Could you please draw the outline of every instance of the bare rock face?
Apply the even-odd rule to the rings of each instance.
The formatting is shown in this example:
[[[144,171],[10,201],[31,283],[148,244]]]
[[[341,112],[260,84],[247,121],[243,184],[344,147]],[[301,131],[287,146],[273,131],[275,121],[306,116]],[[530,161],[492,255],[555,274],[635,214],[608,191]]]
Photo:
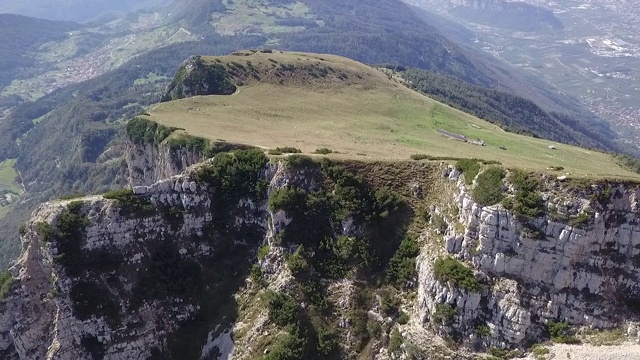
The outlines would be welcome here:
[[[231,77],[225,67],[220,64],[214,63],[208,64],[203,61],[200,56],[192,56],[183,63],[162,97],[162,101],[166,101],[173,100],[200,95],[231,95],[236,91],[236,87]]]
[[[271,221],[266,208],[266,193],[260,199],[242,198],[234,205],[224,204],[209,191],[209,184],[195,181],[195,167],[190,172],[163,180],[148,186],[137,186],[134,192],[117,201],[94,196],[73,201],[62,201],[42,204],[32,215],[23,236],[23,254],[11,270],[18,282],[14,292],[3,302],[0,317],[0,354],[7,359],[146,359],[167,349],[169,337],[200,314],[207,291],[227,292],[230,299],[235,291],[228,288],[244,282],[245,276],[239,270],[248,258],[247,248],[254,248],[265,239]],[[262,177],[275,176],[278,164],[261,169]],[[207,338],[192,338],[195,350],[207,343]],[[221,215],[216,209],[224,207],[230,213]],[[216,275],[223,278],[211,283],[207,281]],[[213,331],[208,335],[210,342],[216,340]],[[73,223],[80,228],[70,228]]]
[[[173,148],[166,144],[162,144],[156,145],[152,143],[141,144],[130,142],[129,141],[126,160],[128,171],[128,182],[130,186],[150,185],[162,180],[181,173],[189,167],[202,161],[202,155],[200,151],[194,149],[184,148]]]
[[[448,304],[457,310],[454,321],[446,325],[439,324],[435,327],[440,333],[457,336],[469,343],[480,341],[486,346],[510,347],[527,345],[540,339],[548,322],[565,321],[573,325],[601,328],[621,327],[638,317],[637,301],[640,297],[639,279],[640,275],[640,223],[633,208],[639,191],[619,186],[612,188],[604,206],[592,206],[597,209],[591,219],[581,225],[571,226],[545,215],[531,220],[525,223],[501,206],[482,207],[476,204],[462,182],[458,181],[458,191],[453,200],[459,211],[456,220],[465,226],[462,234],[451,225],[445,236],[445,253],[472,265],[476,278],[483,284],[481,291],[473,292],[459,287],[454,284],[443,284],[436,279],[433,272],[433,257],[422,255],[418,260],[419,280],[418,312],[425,324],[436,311],[438,304]],[[570,198],[560,192],[543,194],[547,210],[578,213],[590,206],[593,200],[583,197]],[[490,329],[490,334],[478,335],[478,323]],[[534,237],[531,231],[533,227],[537,232]]]

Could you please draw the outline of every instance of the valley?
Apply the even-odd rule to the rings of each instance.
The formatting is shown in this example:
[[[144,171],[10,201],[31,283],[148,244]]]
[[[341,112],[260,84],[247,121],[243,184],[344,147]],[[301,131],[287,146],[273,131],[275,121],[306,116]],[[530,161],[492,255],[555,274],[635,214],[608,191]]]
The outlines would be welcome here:
[[[166,14],[155,13],[138,13],[131,19],[116,20],[97,28],[90,28],[69,32],[65,40],[58,42],[48,42],[33,50],[38,53],[36,66],[38,70],[34,76],[27,78],[14,80],[0,92],[0,96],[18,95],[25,100],[33,101],[60,88],[92,79],[118,67],[134,57],[165,45],[196,40],[195,36],[185,29],[170,25],[163,25],[166,21]]]

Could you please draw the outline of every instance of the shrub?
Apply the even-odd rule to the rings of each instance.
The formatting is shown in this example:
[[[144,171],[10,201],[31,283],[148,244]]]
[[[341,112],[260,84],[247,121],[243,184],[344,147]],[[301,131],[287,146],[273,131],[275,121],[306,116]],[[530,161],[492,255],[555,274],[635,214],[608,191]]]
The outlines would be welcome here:
[[[305,349],[307,345],[306,337],[303,331],[298,327],[290,327],[289,332],[278,340],[271,348],[268,354],[264,355],[264,360],[297,360],[305,358]]]
[[[314,151],[315,155],[316,154],[326,155],[334,152],[331,149],[327,148],[319,148]]]
[[[539,344],[534,344],[531,348],[533,354],[535,358],[541,360],[545,359],[548,354],[551,353],[549,349]]]
[[[307,194],[302,189],[293,187],[285,187],[274,191],[273,191],[268,201],[268,206],[271,211],[276,211],[283,210],[288,213],[294,213],[288,216],[294,216],[294,215],[304,211],[304,205],[307,199]]]
[[[385,316],[396,316],[399,311],[400,301],[395,292],[392,288],[384,288],[379,291],[380,299],[380,309]]]
[[[332,331],[330,327],[322,325],[316,330],[317,334],[317,338],[316,353],[321,355],[325,357],[328,356],[335,351],[338,345],[337,338],[336,334]]]
[[[127,135],[132,142],[136,144],[158,144],[172,134],[178,128],[170,128],[152,121],[144,119],[139,117],[135,117],[128,122],[126,126],[126,131]]]
[[[481,173],[477,178],[477,185],[472,191],[472,196],[477,203],[482,206],[490,206],[498,203],[503,199],[502,184],[502,180],[505,175],[504,169],[497,167],[491,167]]]
[[[434,274],[437,280],[443,283],[451,282],[455,285],[472,292],[479,292],[482,288],[481,284],[476,280],[471,269],[452,257],[444,257],[436,260],[433,268]]]
[[[14,284],[15,280],[9,271],[4,271],[0,273],[0,300],[5,298],[8,294],[11,287]]]
[[[312,168],[316,166],[316,162],[310,157],[306,155],[297,155],[293,154],[295,155],[290,155],[286,157],[286,163],[290,168],[295,169],[299,169]]]
[[[269,313],[269,320],[275,324],[283,327],[289,325],[294,325],[298,323],[299,316],[298,313],[298,304],[294,298],[288,295],[271,291],[270,291],[265,294],[265,298]]]
[[[468,185],[472,184],[474,179],[478,173],[480,169],[480,164],[477,160],[473,159],[461,159],[457,161],[456,166],[457,169],[464,174],[465,183]]]
[[[408,323],[409,319],[409,317],[407,313],[403,311],[400,311],[397,321],[399,324],[403,325]]]
[[[486,325],[480,325],[476,327],[476,332],[478,336],[483,337],[489,337],[491,334],[490,328]]]
[[[552,341],[560,343],[566,343],[568,344],[579,343],[579,340],[575,336],[568,323],[564,321],[559,322],[549,322],[547,325],[547,329],[551,337]]]
[[[432,320],[436,323],[445,325],[450,324],[454,320],[458,313],[457,309],[453,306],[449,304],[445,304],[437,303],[435,312],[432,315]]]
[[[579,227],[587,225],[591,220],[591,215],[586,212],[582,212],[576,216],[569,219],[568,224],[573,227]]]
[[[302,153],[302,151],[301,150],[294,147],[278,147],[270,150],[267,152],[271,155],[275,155],[290,154]]]
[[[514,185],[516,192],[514,198],[505,198],[502,205],[507,209],[512,211],[516,215],[522,218],[527,219],[533,218],[542,214],[542,199],[538,191],[540,184],[540,179],[536,178],[533,174],[527,173],[521,170],[513,170],[509,177],[510,182]]]
[[[211,207],[214,223],[220,225],[218,229],[227,229],[232,217],[233,211],[240,200],[247,197],[256,202],[262,201],[267,193],[268,183],[262,177],[264,168],[268,160],[266,156],[262,151],[254,149],[238,150],[231,153],[220,153],[216,155],[211,163],[201,166],[194,176],[201,182],[207,184],[209,193],[216,199],[215,206]]]
[[[368,335],[372,338],[376,338],[380,336],[382,328],[380,324],[376,319],[372,318],[368,318],[366,326]]]
[[[53,237],[55,234],[55,230],[49,223],[45,222],[38,222],[36,225],[36,230],[37,234],[41,237],[42,241],[47,242],[51,241]]]
[[[400,245],[391,259],[388,264],[386,277],[387,281],[399,287],[404,287],[415,278],[416,268],[416,258],[420,251],[419,245],[415,239],[411,237],[405,237],[400,244]]]
[[[250,277],[255,283],[259,283],[262,279],[263,273],[261,267],[257,264],[253,264],[250,271]]]
[[[135,213],[140,214],[147,214],[153,211],[154,207],[148,200],[135,195],[134,196],[133,190],[129,188],[124,188],[126,189],[114,190],[106,193],[102,196],[106,199],[110,199],[115,200],[120,208],[126,212],[131,214]]]
[[[72,202],[67,205],[67,209],[60,213],[57,220],[56,228],[47,235],[50,241],[55,241],[59,254],[55,259],[55,262],[63,266],[70,276],[78,276],[85,268],[85,257],[82,253],[81,247],[84,240],[86,226],[90,223],[86,215],[81,213],[83,202]]]
[[[303,274],[308,272],[309,268],[307,261],[304,257],[304,249],[302,245],[300,245],[295,252],[287,256],[286,261],[288,267],[294,276],[298,277]]]
[[[394,353],[400,350],[402,345],[404,342],[403,338],[398,328],[394,328],[394,329],[391,334],[390,337],[388,348],[389,352]]]
[[[264,259],[269,252],[270,250],[270,248],[268,244],[265,245],[258,248],[257,258],[260,260]]]
[[[203,138],[185,134],[181,134],[178,136],[172,137],[167,140],[167,144],[170,148],[175,149],[185,148],[203,153],[209,146],[209,140]]]
[[[448,226],[448,225],[443,216],[437,213],[433,213],[431,216],[431,221],[433,226],[439,233],[443,233],[447,230]]]

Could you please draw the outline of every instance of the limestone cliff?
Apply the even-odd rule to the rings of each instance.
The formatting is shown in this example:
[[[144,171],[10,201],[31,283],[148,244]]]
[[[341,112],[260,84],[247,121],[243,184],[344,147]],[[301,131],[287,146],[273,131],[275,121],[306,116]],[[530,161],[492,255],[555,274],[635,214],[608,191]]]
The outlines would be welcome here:
[[[147,359],[162,353],[169,348],[189,354],[197,352],[199,358],[209,327],[225,322],[217,310],[205,309],[208,303],[202,298],[214,298],[223,303],[244,280],[242,262],[248,260],[249,254],[265,236],[267,228],[264,197],[239,196],[230,200],[236,205],[227,205],[225,215],[211,209],[222,200],[213,196],[210,185],[196,179],[196,168],[187,173],[157,182],[153,185],[136,188],[138,195],[125,191],[110,195],[47,203],[36,209],[25,229],[23,239],[23,254],[11,271],[21,284],[5,303],[1,349],[7,358],[32,359]],[[274,175],[262,161],[254,180]],[[175,329],[188,329],[191,339],[181,339]],[[190,347],[192,341],[203,345]]]
[[[434,328],[442,335],[452,336],[468,344],[503,347],[527,346],[548,336],[547,324],[560,322],[594,328],[629,327],[631,335],[636,336],[634,321],[638,321],[640,313],[637,306],[639,297],[638,278],[640,274],[640,229],[638,219],[638,186],[612,183],[588,186],[581,190],[572,189],[565,183],[547,177],[542,188],[543,212],[534,218],[523,218],[500,206],[480,206],[474,200],[464,182],[454,173],[451,178],[458,184],[451,192],[455,211],[443,216],[449,219],[444,235],[442,254],[448,254],[470,265],[480,286],[475,288],[450,281],[442,283],[434,271],[434,256],[425,252],[418,261],[419,279],[418,313],[426,325],[438,311],[449,310],[449,320],[438,319]],[[439,205],[439,211],[444,212],[445,206]],[[512,186],[508,192],[515,192]]]
[[[198,149],[183,148],[176,148],[166,144],[160,144],[156,145],[152,143],[139,144],[129,141],[127,145],[128,146],[126,159],[128,178],[128,182],[130,186],[150,185],[163,179],[179,174],[184,171],[190,166],[198,163],[202,161],[202,154]]]
[[[425,163],[370,163],[319,161],[299,155],[269,162],[262,152],[249,150],[220,154],[177,175],[154,183],[98,196],[46,203],[36,210],[23,231],[23,253],[11,270],[17,281],[2,304],[0,323],[0,357],[8,359],[197,359],[201,358],[276,359],[289,351],[306,358],[351,358],[367,353],[375,359],[410,358],[426,353],[452,356],[453,352],[434,333],[458,343],[456,358],[473,358],[468,349],[523,347],[549,338],[547,324],[565,321],[572,326],[628,327],[634,337],[638,315],[637,260],[640,253],[640,237],[637,218],[639,190],[629,184],[611,183],[575,188],[547,176],[540,181],[541,211],[528,219],[502,205],[480,206],[456,169]],[[518,192],[508,176],[501,191],[510,199]],[[447,259],[451,274],[443,281],[441,259]]]

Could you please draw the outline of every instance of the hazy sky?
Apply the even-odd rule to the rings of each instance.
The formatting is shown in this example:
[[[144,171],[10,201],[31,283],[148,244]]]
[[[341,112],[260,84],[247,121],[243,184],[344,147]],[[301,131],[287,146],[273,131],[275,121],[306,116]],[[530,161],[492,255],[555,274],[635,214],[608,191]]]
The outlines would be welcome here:
[[[122,13],[156,6],[169,4],[173,0],[26,0],[0,0],[0,13],[11,13],[54,20],[70,20],[80,22],[84,22],[94,19],[99,16],[111,13]]]

